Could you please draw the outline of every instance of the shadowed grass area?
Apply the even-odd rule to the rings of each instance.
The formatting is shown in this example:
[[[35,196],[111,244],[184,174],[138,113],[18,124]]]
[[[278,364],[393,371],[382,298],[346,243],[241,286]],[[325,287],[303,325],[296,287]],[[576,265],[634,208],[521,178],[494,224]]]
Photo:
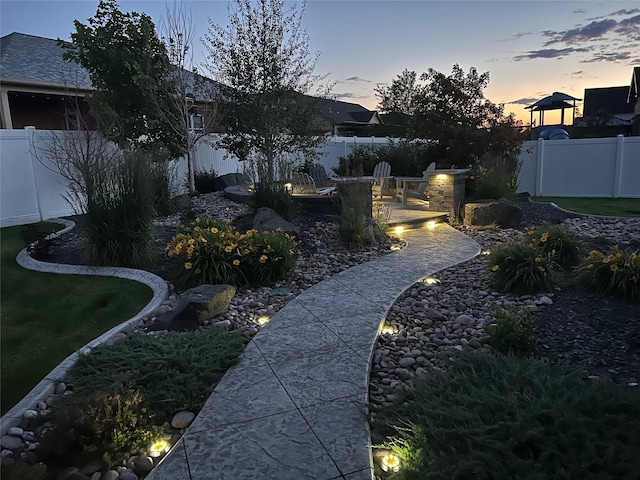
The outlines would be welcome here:
[[[534,200],[538,202],[552,202],[564,209],[580,213],[596,215],[627,217],[640,217],[640,199],[630,198],[588,198],[556,197],[535,197]]]
[[[0,407],[3,414],[19,401],[53,368],[69,355],[114,326],[136,315],[152,299],[152,291],[148,286],[128,280],[103,277],[49,274],[27,270],[19,266],[14,258],[25,245],[21,234],[22,226],[1,228],[0,282],[1,338],[1,392]],[[61,229],[61,225],[46,223],[39,225],[46,233]]]

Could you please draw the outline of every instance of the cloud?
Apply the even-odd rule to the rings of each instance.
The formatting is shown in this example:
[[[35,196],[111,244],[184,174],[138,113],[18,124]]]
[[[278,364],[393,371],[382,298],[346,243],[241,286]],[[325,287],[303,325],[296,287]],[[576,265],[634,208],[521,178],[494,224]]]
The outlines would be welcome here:
[[[585,59],[581,60],[581,63],[611,62],[623,62],[629,60],[632,56],[631,52],[601,52],[595,53],[592,57]]]
[[[357,76],[353,76],[345,79],[346,82],[362,82],[371,83],[371,80],[364,79]]]
[[[569,56],[576,56],[578,60],[584,63],[601,62],[626,62],[630,60],[631,54],[628,50],[633,42],[640,42],[640,9],[623,9],[601,17],[588,19],[571,29],[557,31],[553,30],[545,30],[538,33],[543,39],[542,48],[522,53],[513,58],[517,61],[539,59],[558,59]],[[582,13],[580,8],[573,13]]]
[[[525,54],[519,55],[513,58],[517,61],[536,59],[539,58],[555,58],[559,59],[571,54],[581,52],[585,52],[590,50],[586,48],[578,48],[568,47],[561,49],[543,49],[526,52]]]
[[[584,72],[583,70],[579,70],[577,71],[571,72],[569,75],[573,77],[576,77],[581,78],[583,76]]]
[[[572,44],[601,38],[607,33],[613,30],[619,23],[613,19],[606,19],[599,21],[593,21],[587,25],[561,32],[547,32],[553,37],[544,45],[547,46],[556,43],[560,43]]]
[[[541,98],[526,97],[515,100],[507,102],[505,103],[509,104],[526,105],[530,105],[538,101]]]
[[[332,98],[337,100],[346,99],[355,99],[364,98],[366,97],[355,95],[357,94],[351,93],[332,93],[331,96]]]

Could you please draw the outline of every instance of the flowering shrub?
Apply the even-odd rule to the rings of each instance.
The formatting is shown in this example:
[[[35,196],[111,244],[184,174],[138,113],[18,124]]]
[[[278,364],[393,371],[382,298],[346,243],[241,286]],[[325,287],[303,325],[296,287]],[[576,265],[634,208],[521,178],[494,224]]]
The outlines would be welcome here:
[[[545,255],[552,255],[556,263],[565,270],[569,270],[580,263],[580,252],[582,244],[577,235],[557,225],[546,224],[535,228],[529,228],[527,231],[532,245],[541,249]]]
[[[196,218],[195,221],[182,227],[180,231],[167,246],[168,255],[178,259],[174,280],[176,284],[185,287],[206,283],[214,284],[225,283],[237,286],[247,284],[251,278],[251,283],[262,284],[272,283],[288,276],[294,268],[298,242],[292,237],[279,231],[261,233],[256,230],[250,230],[243,234],[237,231],[230,223],[214,219],[204,219]]]
[[[638,252],[630,253],[620,249],[616,246],[606,255],[596,250],[591,251],[589,255],[583,260],[578,269],[578,278],[594,290],[601,293],[618,295],[634,302],[640,302],[640,256]]]
[[[499,244],[497,248],[493,250],[489,256],[489,263],[490,267],[489,280],[491,286],[501,292],[517,294],[527,294],[548,291],[553,288],[555,278],[554,271],[555,263],[552,255],[544,253],[542,249],[529,244],[510,242],[505,245]]]

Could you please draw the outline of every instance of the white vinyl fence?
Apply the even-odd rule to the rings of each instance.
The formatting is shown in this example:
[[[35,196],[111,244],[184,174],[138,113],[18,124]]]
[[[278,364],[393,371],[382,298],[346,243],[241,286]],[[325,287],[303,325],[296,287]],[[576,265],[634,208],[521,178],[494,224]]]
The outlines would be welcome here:
[[[519,191],[538,196],[627,197],[640,198],[640,137],[620,137],[614,138],[536,141],[525,143],[520,159],[522,164]],[[52,171],[46,160],[36,158],[33,151],[42,151],[43,143],[51,132],[41,131],[28,127],[23,130],[0,130],[0,226],[20,225],[59,216],[66,216],[75,213],[72,208],[63,198],[67,190],[65,180],[58,174]],[[236,158],[228,156],[224,150],[217,149],[211,146],[216,137],[212,137],[198,145],[194,153],[194,164],[196,171],[214,171],[219,175],[243,171],[243,165]],[[339,157],[348,155],[357,145],[383,145],[390,142],[388,138],[362,137],[331,137],[320,150],[320,162],[330,176],[339,162]],[[183,186],[186,178],[186,160],[177,161],[176,185]]]
[[[614,138],[604,138],[561,140],[541,140],[525,142],[520,156],[521,168],[518,191],[538,196],[577,197],[627,197],[640,198],[640,137],[625,137],[621,135]]]

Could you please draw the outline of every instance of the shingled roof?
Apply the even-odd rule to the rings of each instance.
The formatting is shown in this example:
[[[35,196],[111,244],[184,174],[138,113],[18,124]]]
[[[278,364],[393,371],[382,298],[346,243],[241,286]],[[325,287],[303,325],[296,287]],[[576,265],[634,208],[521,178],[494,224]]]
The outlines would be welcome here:
[[[335,124],[367,124],[372,123],[372,119],[377,115],[377,112],[369,110],[358,104],[328,99],[324,99],[322,104],[321,111],[324,115],[332,120]]]
[[[10,34],[0,38],[0,78],[6,82],[40,84],[86,88],[91,88],[91,82],[88,72],[82,67],[74,62],[63,60],[63,50],[58,44],[57,40],[14,32]]]

